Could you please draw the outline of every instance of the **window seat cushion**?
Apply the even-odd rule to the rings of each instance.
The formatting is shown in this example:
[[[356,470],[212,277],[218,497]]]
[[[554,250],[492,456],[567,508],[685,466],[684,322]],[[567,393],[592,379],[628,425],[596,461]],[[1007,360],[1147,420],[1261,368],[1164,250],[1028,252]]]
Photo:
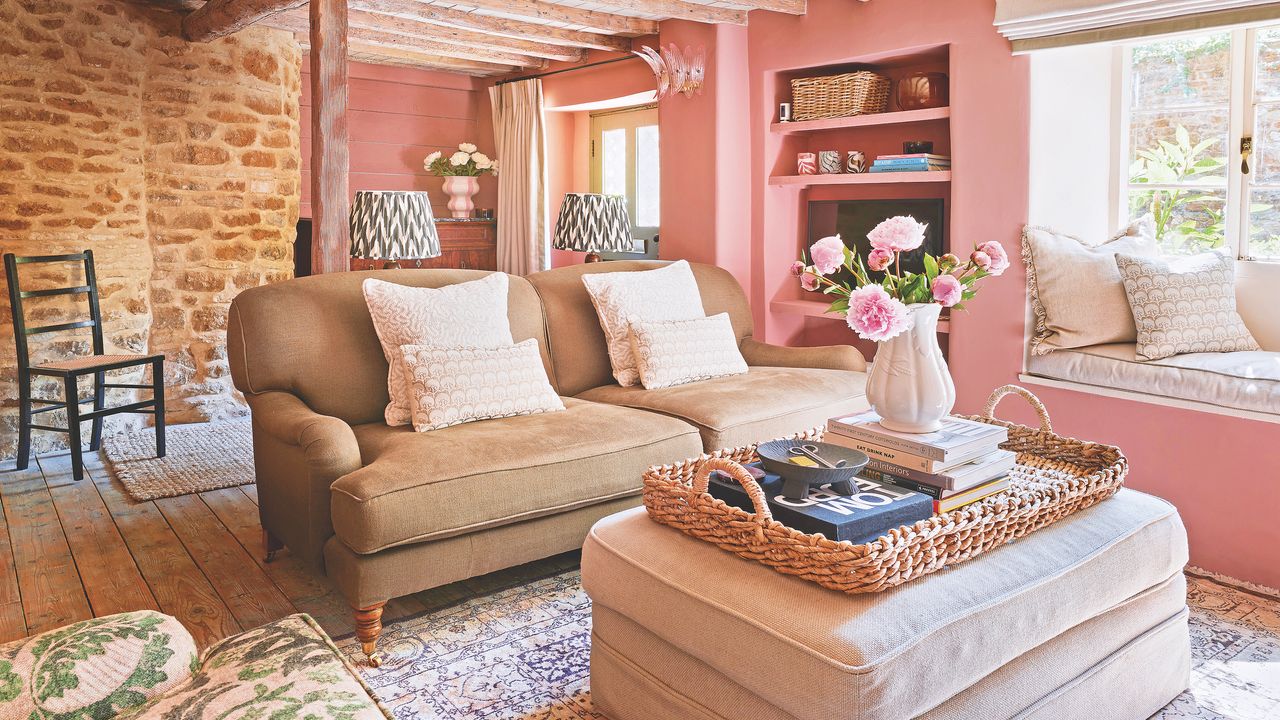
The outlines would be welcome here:
[[[1275,414],[1280,414],[1280,351],[1249,351],[1183,354],[1153,361],[1138,360],[1135,343],[1119,343],[1060,350],[1029,358],[1028,373],[1036,376],[1211,404],[1223,407]]]

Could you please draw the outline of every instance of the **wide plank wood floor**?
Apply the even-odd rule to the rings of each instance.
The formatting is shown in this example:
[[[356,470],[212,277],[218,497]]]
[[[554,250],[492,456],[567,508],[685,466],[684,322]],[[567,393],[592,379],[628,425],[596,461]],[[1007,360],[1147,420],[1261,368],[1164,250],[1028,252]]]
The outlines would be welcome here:
[[[335,638],[355,631],[350,611],[342,597],[322,574],[284,549],[271,563],[264,562],[255,488],[251,485],[147,502],[135,502],[112,476],[100,456],[85,452],[86,479],[76,483],[72,478],[69,453],[34,458],[29,469],[17,472],[10,461],[0,473],[0,640],[5,642],[92,617],[139,609],[159,610],[180,619],[202,648],[224,637],[295,612],[308,612]],[[578,556],[569,554],[391,601],[384,612],[384,622],[441,607],[499,588],[575,566]]]

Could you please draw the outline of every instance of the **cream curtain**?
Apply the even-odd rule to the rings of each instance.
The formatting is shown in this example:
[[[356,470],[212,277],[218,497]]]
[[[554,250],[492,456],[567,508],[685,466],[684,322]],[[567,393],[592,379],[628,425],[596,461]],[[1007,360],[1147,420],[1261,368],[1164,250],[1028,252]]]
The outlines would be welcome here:
[[[490,88],[496,152],[499,159],[497,245],[498,270],[521,276],[549,268],[550,255],[549,240],[545,126],[541,80],[536,78],[497,85]]]
[[[995,25],[1002,34],[1011,40],[1015,53],[1039,49],[1135,39],[1188,31],[1266,21],[1280,18],[1280,3],[1273,0],[997,0]]]

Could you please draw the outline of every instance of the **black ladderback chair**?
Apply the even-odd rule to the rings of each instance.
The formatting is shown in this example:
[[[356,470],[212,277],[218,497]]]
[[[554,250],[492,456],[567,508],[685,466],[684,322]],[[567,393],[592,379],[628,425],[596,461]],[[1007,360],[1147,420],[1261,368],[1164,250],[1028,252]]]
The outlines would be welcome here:
[[[19,470],[29,466],[32,429],[68,433],[74,477],[78,482],[83,476],[82,445],[80,423],[92,420],[90,447],[95,452],[101,447],[103,417],[121,413],[154,414],[157,457],[165,456],[163,355],[105,354],[102,323],[92,250],[74,254],[34,256],[3,255],[13,320],[19,380],[19,443],[16,462]],[[32,365],[27,340],[31,336],[72,330],[91,327],[93,354]],[[26,324],[23,303],[25,299],[61,295],[87,295],[89,319],[31,327]],[[84,284],[79,286],[32,290],[20,290],[17,266],[36,263],[71,263],[84,263]],[[107,383],[105,372],[147,365],[151,366],[152,380],[151,384]],[[110,388],[151,390],[153,398],[110,408],[105,408],[105,391]],[[64,399],[32,397],[32,375],[61,379]],[[34,416],[64,408],[68,419],[66,428],[35,423]],[[93,376],[93,397],[81,401],[79,379],[86,376]],[[80,406],[92,402],[92,412],[82,412]]]

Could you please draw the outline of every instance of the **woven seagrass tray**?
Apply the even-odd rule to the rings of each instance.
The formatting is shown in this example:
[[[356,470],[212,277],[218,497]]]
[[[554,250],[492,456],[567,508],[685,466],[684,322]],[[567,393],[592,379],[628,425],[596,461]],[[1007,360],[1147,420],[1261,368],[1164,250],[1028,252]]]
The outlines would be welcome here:
[[[870,543],[857,545],[799,532],[773,520],[762,491],[740,465],[755,460],[755,446],[721,451],[677,464],[651,467],[644,475],[644,503],[651,518],[740,556],[831,589],[852,594],[881,591],[970,559],[1113,496],[1121,487],[1129,465],[1118,447],[1077,440],[1055,434],[1044,405],[1029,391],[1009,384],[993,392],[982,414],[969,419],[1008,427],[1008,441],[1001,446],[1018,454],[1010,489],[971,505],[899,528]],[[751,514],[712,497],[706,492],[709,474],[718,469],[740,482],[751,497],[756,511]],[[1017,393],[1031,404],[1041,420],[1039,429],[994,419],[994,409],[1001,399]],[[820,440],[821,431],[813,430],[801,437]]]

